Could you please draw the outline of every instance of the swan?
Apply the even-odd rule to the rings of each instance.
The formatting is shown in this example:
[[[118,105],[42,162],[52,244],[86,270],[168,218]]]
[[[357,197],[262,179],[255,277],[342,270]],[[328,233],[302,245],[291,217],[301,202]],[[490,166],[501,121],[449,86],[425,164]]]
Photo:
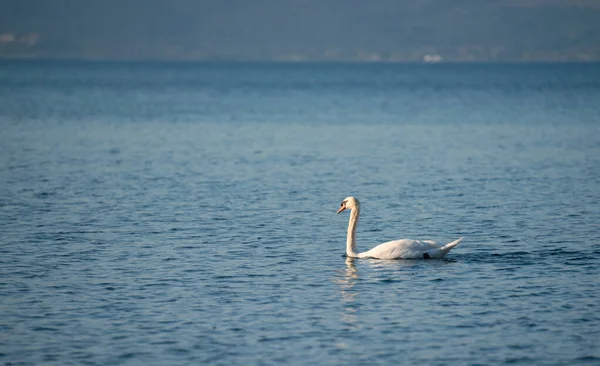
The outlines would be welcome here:
[[[454,241],[443,246],[431,240],[421,240],[403,239],[386,242],[375,247],[365,252],[359,253],[356,252],[356,230],[360,212],[360,203],[355,197],[348,197],[343,200],[337,213],[339,213],[347,209],[351,210],[347,234],[346,253],[348,257],[355,258],[394,259],[423,259],[435,258],[440,259],[444,257],[448,252],[462,241],[462,237]]]

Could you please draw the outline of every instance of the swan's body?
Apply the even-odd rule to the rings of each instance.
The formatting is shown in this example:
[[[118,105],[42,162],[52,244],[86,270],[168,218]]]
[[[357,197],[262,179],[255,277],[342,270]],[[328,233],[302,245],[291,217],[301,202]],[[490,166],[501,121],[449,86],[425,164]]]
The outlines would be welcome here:
[[[347,209],[351,210],[347,236],[346,253],[348,257],[359,258],[394,259],[417,259],[442,258],[454,247],[460,243],[463,238],[460,238],[443,246],[431,240],[421,240],[403,239],[391,241],[381,244],[365,252],[359,253],[356,252],[356,229],[360,212],[360,204],[358,200],[353,197],[348,197],[341,204],[338,214]]]

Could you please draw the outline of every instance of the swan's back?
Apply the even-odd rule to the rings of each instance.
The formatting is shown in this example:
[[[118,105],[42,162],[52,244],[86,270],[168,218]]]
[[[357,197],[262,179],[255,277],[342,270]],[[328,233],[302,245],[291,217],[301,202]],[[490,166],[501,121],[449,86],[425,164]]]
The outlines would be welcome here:
[[[368,258],[391,259],[412,259],[435,258],[443,258],[448,251],[459,243],[455,242],[451,243],[443,247],[434,241],[430,240],[399,239],[381,244],[366,252],[360,253],[358,257]],[[447,250],[442,250],[447,248]]]

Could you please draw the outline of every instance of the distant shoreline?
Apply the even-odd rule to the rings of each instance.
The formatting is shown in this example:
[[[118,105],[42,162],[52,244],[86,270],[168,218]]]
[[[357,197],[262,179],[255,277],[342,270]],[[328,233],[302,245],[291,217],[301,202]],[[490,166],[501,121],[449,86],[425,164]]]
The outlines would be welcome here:
[[[371,65],[453,65],[461,64],[468,65],[483,65],[487,64],[492,65],[504,64],[527,65],[554,64],[599,64],[600,60],[485,60],[447,60],[436,62],[417,61],[359,60],[347,60],[343,59],[337,60],[282,60],[260,59],[173,59],[151,58],[126,58],[122,59],[106,58],[57,57],[36,57],[18,56],[16,57],[0,57],[0,63],[31,62],[66,63],[121,63],[176,64],[260,64],[301,65],[344,64]]]

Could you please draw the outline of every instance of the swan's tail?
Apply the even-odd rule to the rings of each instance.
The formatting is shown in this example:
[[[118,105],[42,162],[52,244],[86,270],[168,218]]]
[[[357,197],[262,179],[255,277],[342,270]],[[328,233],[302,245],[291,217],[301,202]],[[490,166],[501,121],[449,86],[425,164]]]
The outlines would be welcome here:
[[[459,244],[463,239],[463,237],[460,238],[452,242],[445,245],[441,248],[439,249],[442,251],[443,255],[447,254],[450,250]]]

